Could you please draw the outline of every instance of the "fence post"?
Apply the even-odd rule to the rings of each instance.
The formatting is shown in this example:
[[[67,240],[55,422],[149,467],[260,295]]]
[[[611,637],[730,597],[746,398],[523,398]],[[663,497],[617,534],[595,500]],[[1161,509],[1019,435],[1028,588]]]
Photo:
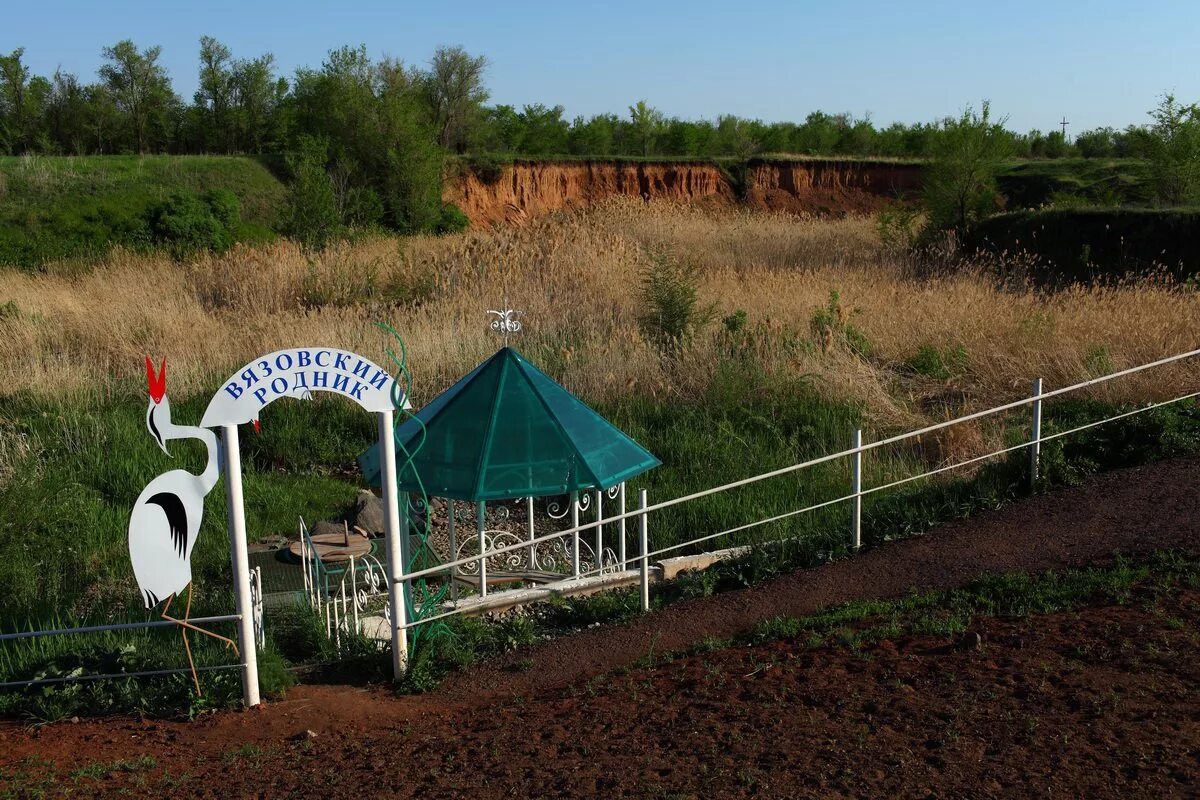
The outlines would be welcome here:
[[[485,524],[486,510],[485,501],[479,501],[477,505],[477,531],[479,552],[480,556],[478,560],[479,568],[478,572],[480,581],[479,596],[487,597],[487,566],[485,554],[486,550]]]
[[[648,515],[645,510],[647,506],[647,490],[641,489],[639,495],[639,508],[643,511],[639,517],[640,545],[640,588],[642,611],[650,610],[648,558],[649,554],[648,539]]]
[[[452,562],[459,558],[456,536],[456,519],[455,500],[446,497],[448,542],[450,557]],[[457,604],[458,599],[457,578],[458,568],[452,565],[449,570],[450,595],[453,602]]]
[[[527,528],[528,536],[531,542],[528,548],[528,569],[532,571],[537,570],[536,544],[532,542],[536,538],[535,529],[535,518],[534,499],[532,495],[527,498]]]
[[[257,661],[257,645],[254,632],[250,569],[246,533],[242,477],[238,432],[236,424],[222,425],[223,453],[223,470],[226,483],[228,518],[227,524],[231,547],[231,563],[234,582],[236,612],[239,616],[237,631],[237,638],[241,659],[241,673],[243,689],[243,703],[247,708],[260,704],[260,694]]]
[[[626,548],[626,518],[622,516],[618,524],[619,537],[618,546],[618,559],[620,563],[621,572],[627,569]],[[619,514],[624,515],[627,509],[626,504],[626,485],[624,481],[620,484],[618,497],[619,501]]]
[[[596,575],[600,575],[603,571],[603,560],[602,556],[603,546],[603,528],[601,522],[603,518],[603,502],[604,490],[597,488],[594,493],[594,498],[596,505],[596,525],[594,535],[595,553],[594,551]]]
[[[1031,442],[1029,460],[1029,488],[1031,493],[1035,492],[1039,474],[1040,451],[1042,418],[1042,406],[1043,382],[1041,378],[1033,380],[1033,390]]]
[[[851,467],[851,493],[853,494],[852,507],[851,536],[851,546],[854,551],[858,551],[861,546],[862,492],[862,430],[857,428],[852,435],[851,447],[856,451],[852,454]]]
[[[406,519],[405,511],[401,510],[396,468],[396,453],[393,410],[389,409],[377,414],[381,461],[381,489],[384,502],[389,606],[391,610],[391,629],[393,678],[397,680],[402,678],[407,668],[408,652],[406,592],[404,582],[405,570],[403,539],[408,533],[401,523],[402,518]]]
[[[570,493],[571,513],[570,518],[573,531],[572,540],[573,578],[579,578],[581,574],[580,551],[579,553],[580,539],[580,535],[578,529],[580,521],[579,504],[579,494],[576,490]]]

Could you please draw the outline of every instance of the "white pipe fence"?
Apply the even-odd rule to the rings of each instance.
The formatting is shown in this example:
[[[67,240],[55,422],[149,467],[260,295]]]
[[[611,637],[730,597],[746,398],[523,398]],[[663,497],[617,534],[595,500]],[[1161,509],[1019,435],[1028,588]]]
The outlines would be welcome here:
[[[509,545],[498,547],[397,577],[400,583],[439,574],[540,543],[570,537],[576,543],[583,532],[617,524],[621,534],[619,549],[625,549],[624,524],[628,518],[637,518],[639,528],[640,548],[635,560],[640,574],[643,609],[649,607],[648,578],[650,559],[746,530],[851,501],[850,546],[853,552],[861,546],[863,497],[1021,450],[1028,450],[1030,457],[1029,480],[1031,489],[1036,485],[1041,447],[1043,443],[1161,407],[1200,397],[1200,391],[1153,403],[1048,435],[1042,433],[1044,401],[1200,355],[1200,348],[1049,391],[1044,391],[1041,378],[1033,381],[1031,396],[914,430],[863,444],[860,431],[853,432],[851,448],[650,505],[645,502],[645,489],[640,492],[641,502],[636,510],[626,510],[622,497],[618,513],[580,524],[574,495],[571,499],[573,511],[571,527]],[[834,461],[849,458],[851,466],[850,493],[842,496],[666,546],[648,553],[648,514]],[[862,461],[865,453],[959,425],[1022,408],[1031,407],[1029,440],[955,463],[927,470],[867,489],[862,486]],[[406,623],[407,628],[450,617],[468,610],[455,608]],[[578,568],[578,545],[573,548],[576,560],[573,576],[579,579],[602,573],[604,569],[598,558],[595,569],[584,572]],[[617,558],[623,568],[627,563],[623,553]]]

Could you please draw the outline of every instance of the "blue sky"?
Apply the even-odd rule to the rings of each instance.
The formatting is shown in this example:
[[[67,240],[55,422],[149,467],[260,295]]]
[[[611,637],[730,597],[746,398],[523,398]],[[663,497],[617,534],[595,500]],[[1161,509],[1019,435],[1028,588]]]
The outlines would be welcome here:
[[[1181,0],[1059,2],[1031,1],[790,2],[625,2],[382,2],[325,3],[308,0],[257,2],[146,0],[59,2],[48,0],[6,8],[0,33],[0,52],[23,46],[33,71],[50,75],[58,65],[91,81],[103,46],[130,37],[141,46],[159,44],[178,93],[189,99],[195,88],[198,38],[212,34],[243,57],[272,51],[284,75],[303,65],[317,66],[330,47],[364,43],[371,53],[422,64],[438,44],[459,44],[490,59],[488,82],[494,103],[564,105],[568,115],[624,112],[641,97],[670,115],[699,119],[729,113],[769,120],[800,120],[810,111],[869,113],[877,123],[929,121],[985,99],[1018,130],[1051,129],[1065,113],[1072,133],[1100,125],[1143,123],[1158,94],[1170,90],[1189,102],[1200,100],[1200,3]]]

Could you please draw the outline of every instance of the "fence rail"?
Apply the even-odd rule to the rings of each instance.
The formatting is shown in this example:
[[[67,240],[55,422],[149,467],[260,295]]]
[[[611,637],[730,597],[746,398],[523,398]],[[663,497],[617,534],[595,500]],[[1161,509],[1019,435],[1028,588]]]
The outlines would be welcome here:
[[[1041,445],[1047,442],[1158,408],[1200,397],[1200,390],[1143,406],[1048,435],[1042,434],[1043,408],[1046,401],[1148,370],[1200,356],[1199,348],[1046,392],[1041,378],[1032,381],[1032,393],[1027,397],[906,432],[868,442],[862,442],[861,430],[853,432],[850,448],[707,489],[647,505],[643,489],[639,508],[617,513],[536,537],[398,576],[396,582],[402,585],[417,579],[447,573],[480,561],[553,540],[577,539],[583,532],[599,530],[615,523],[620,526],[624,548],[624,523],[633,517],[641,530],[639,553],[627,560],[637,565],[643,577],[643,607],[648,608],[648,593],[645,588],[649,560],[667,553],[718,539],[739,532],[843,503],[852,503],[849,537],[851,551],[861,547],[861,502],[863,497],[1018,451],[1027,450],[1030,454],[1029,480],[1032,489],[1037,480]],[[850,493],[842,496],[669,545],[649,552],[644,531],[651,513],[842,459],[849,459],[851,467]],[[863,454],[955,426],[1026,407],[1031,409],[1030,440],[951,464],[924,471],[873,487],[862,488]],[[410,628],[463,613],[459,608],[402,624],[400,628]],[[578,579],[602,573],[603,567],[574,575]]]
[[[177,622],[165,619],[106,624],[68,628],[22,631],[0,634],[0,642],[26,640],[52,636],[63,636],[170,627],[179,627]],[[178,674],[192,674],[192,667],[182,667],[131,672],[71,675],[47,678],[0,682],[0,689],[4,689],[99,680],[150,677]],[[254,644],[262,648],[264,641],[261,578],[260,568],[254,568],[249,575],[253,605],[250,610],[254,629]],[[188,622],[194,625],[233,622],[241,622],[242,614],[230,614],[188,618]],[[238,663],[195,667],[196,673],[232,669],[246,671],[248,654],[243,653]]]

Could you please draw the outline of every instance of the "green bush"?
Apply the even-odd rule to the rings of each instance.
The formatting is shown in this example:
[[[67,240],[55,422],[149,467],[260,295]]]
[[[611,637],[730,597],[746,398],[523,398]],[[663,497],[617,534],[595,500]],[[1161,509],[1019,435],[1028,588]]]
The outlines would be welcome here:
[[[301,137],[298,151],[290,155],[287,160],[292,177],[289,187],[284,226],[285,232],[306,248],[323,249],[341,230],[341,217],[332,181],[326,169],[328,144],[325,140],[311,137]]]
[[[715,306],[701,304],[698,295],[700,277],[698,269],[694,264],[680,261],[670,252],[656,251],[649,254],[650,262],[642,271],[642,298],[644,305],[639,321],[644,333],[662,347],[671,350],[679,349],[715,317]]]
[[[466,230],[470,224],[470,219],[455,203],[445,203],[442,209],[442,215],[438,227],[438,233],[456,233]]]
[[[203,251],[223,252],[232,246],[240,218],[238,199],[230,192],[218,189],[207,192],[203,195],[175,193],[166,200],[150,208],[147,214],[147,223],[154,241],[169,248],[177,258]]]

